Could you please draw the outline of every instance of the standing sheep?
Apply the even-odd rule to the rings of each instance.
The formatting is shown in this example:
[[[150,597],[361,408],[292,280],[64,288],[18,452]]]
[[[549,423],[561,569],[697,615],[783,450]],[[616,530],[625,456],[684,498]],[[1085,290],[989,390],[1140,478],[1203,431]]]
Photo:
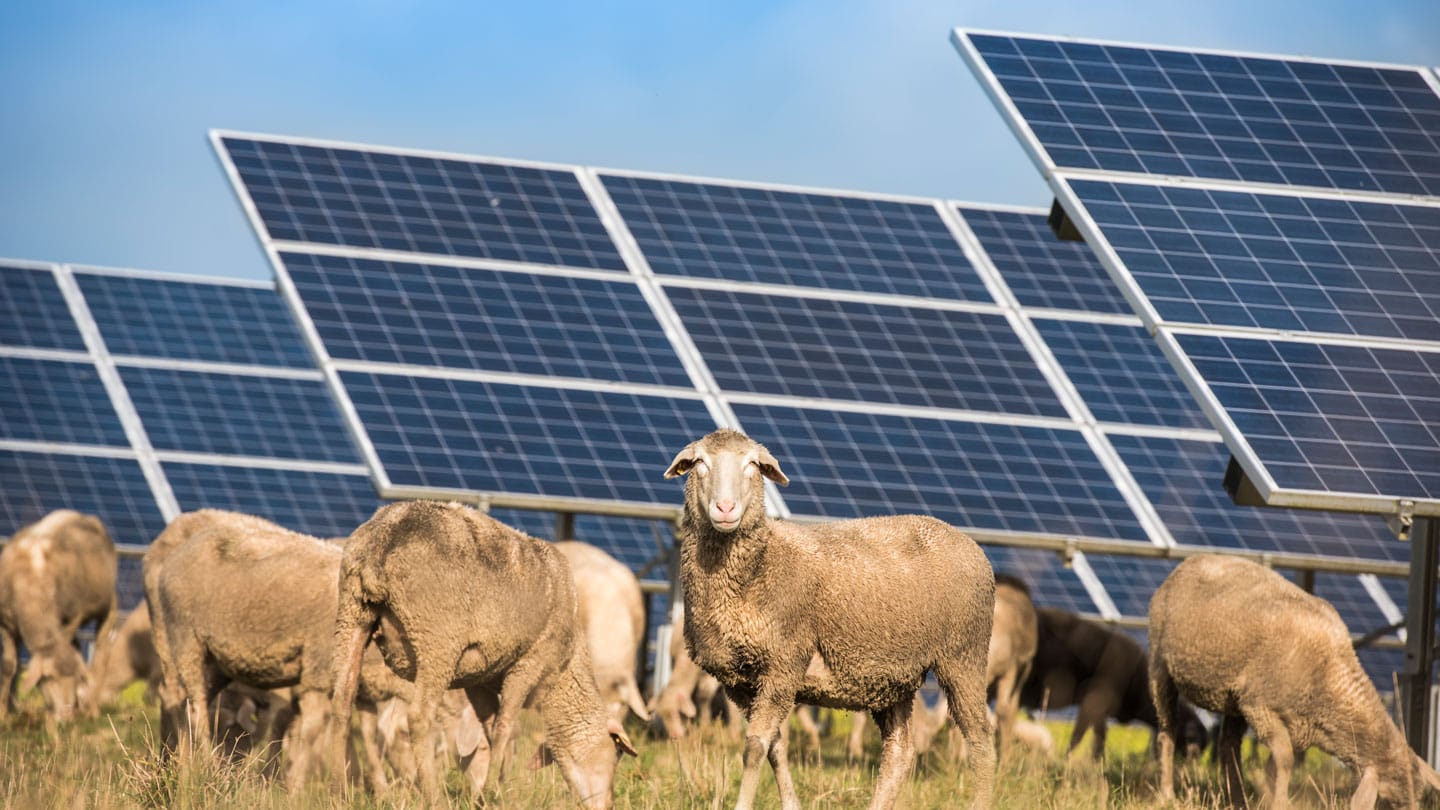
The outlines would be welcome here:
[[[147,600],[150,605],[168,700],[186,704],[190,740],[210,740],[210,709],[217,693],[231,680],[259,689],[294,687],[300,714],[287,733],[288,781],[293,788],[303,784],[327,722],[341,546],[290,531],[257,517],[217,510],[202,510],[178,517],[155,544],[145,562]],[[367,702],[409,694],[409,685],[396,679],[375,656],[366,665],[363,680]],[[384,790],[386,780],[373,739],[367,737],[368,773],[376,790]]]
[[[686,603],[685,634],[696,663],[719,679],[748,716],[738,810],[748,810],[753,804],[763,760],[769,758],[785,810],[801,807],[789,774],[781,728],[797,700],[829,707],[871,711],[883,735],[880,772],[871,808],[890,808],[915,760],[910,728],[912,700],[927,671],[933,671],[949,698],[951,714],[973,752],[975,807],[991,806],[995,760],[986,709],[984,679],[994,597],[993,573],[983,553],[969,537],[937,519],[918,516],[881,517],[803,526],[771,520],[765,513],[762,477],[783,485],[789,481],[770,451],[737,431],[723,428],[684,447],[665,470],[667,479],[688,474],[680,529],[682,582]]]
[[[1295,760],[1312,744],[1339,758],[1361,775],[1351,808],[1372,808],[1378,799],[1413,807],[1426,786],[1440,790],[1440,777],[1411,751],[1356,657],[1347,628],[1333,607],[1259,564],[1233,557],[1202,555],[1185,559],[1166,579],[1151,598],[1149,618],[1152,650],[1149,673],[1159,724],[1162,800],[1174,798],[1172,755],[1178,697],[1183,696],[1202,708],[1224,715],[1219,751],[1228,799],[1233,806],[1244,805],[1239,756],[1241,718],[1253,728],[1258,739],[1269,747],[1268,790],[1274,809],[1288,806],[1288,783]]]
[[[70,510],[57,510],[35,523],[19,530],[0,552],[0,719],[4,719],[11,706],[20,643],[30,650],[31,660],[19,685],[24,689],[39,686],[49,709],[51,721],[69,721],[77,708],[84,714],[94,717],[96,710],[86,666],[74,643],[79,626],[91,621],[99,623],[98,637],[108,635],[116,607],[117,557],[113,542],[99,519]]]
[[[651,720],[635,676],[639,650],[645,638],[644,601],[639,581],[630,569],[596,546],[576,541],[562,541],[554,544],[567,559],[573,576],[597,685],[613,717],[622,721],[628,709],[645,721]]]
[[[383,630],[377,642],[388,666],[415,685],[409,724],[414,740],[428,741],[441,695],[448,688],[465,688],[493,752],[486,781],[493,785],[503,768],[516,716],[527,700],[537,700],[545,722],[547,748],[582,801],[593,810],[609,810],[617,751],[636,752],[617,721],[608,717],[596,687],[569,566],[553,545],[527,536],[479,512],[457,504],[417,501],[384,506],[352,535],[343,557],[335,647],[333,712],[340,730],[347,726],[362,654],[377,626]],[[421,786],[433,798],[439,791],[433,747],[418,745],[417,762]],[[343,737],[333,739],[335,763],[344,762]]]

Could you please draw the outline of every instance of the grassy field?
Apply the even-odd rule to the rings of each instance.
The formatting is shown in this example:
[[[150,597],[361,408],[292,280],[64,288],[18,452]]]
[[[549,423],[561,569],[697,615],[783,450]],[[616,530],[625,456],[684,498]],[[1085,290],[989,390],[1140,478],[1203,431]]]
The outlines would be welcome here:
[[[427,806],[416,794],[400,788],[381,800],[357,792],[343,801],[317,785],[296,797],[269,774],[277,764],[255,755],[232,762],[175,768],[161,766],[155,750],[156,711],[131,690],[119,708],[55,731],[48,730],[33,700],[0,729],[0,807],[128,808],[132,807],[269,809],[353,807],[404,808]],[[1112,730],[1103,771],[1087,759],[1070,766],[1060,757],[1011,756],[1000,764],[997,782],[998,808],[1123,808],[1152,806],[1159,770],[1148,754],[1149,730],[1122,728]],[[615,794],[617,808],[728,808],[734,804],[741,769],[739,744],[728,740],[719,728],[703,729],[676,744],[652,739],[635,724],[629,730],[642,756],[624,759],[618,769]],[[793,770],[802,802],[806,808],[864,808],[872,790],[878,739],[871,739],[865,762],[851,766],[844,761],[844,716],[819,752],[792,747]],[[487,797],[488,805],[501,808],[546,808],[576,806],[555,767],[532,772],[523,766],[538,739],[535,719],[528,719],[517,747],[519,765]],[[935,750],[923,756],[898,805],[903,808],[962,808],[969,798],[968,773],[941,738]],[[1355,780],[1345,769],[1314,751],[1291,787],[1298,807],[1344,807]],[[1222,807],[1218,776],[1206,763],[1192,763],[1180,769],[1181,808]],[[759,808],[779,807],[769,767],[761,783]],[[452,806],[469,807],[454,773],[449,784]],[[1066,724],[1050,723],[1061,751],[1070,733]],[[1254,788],[1262,777],[1261,760],[1253,758],[1247,775]]]

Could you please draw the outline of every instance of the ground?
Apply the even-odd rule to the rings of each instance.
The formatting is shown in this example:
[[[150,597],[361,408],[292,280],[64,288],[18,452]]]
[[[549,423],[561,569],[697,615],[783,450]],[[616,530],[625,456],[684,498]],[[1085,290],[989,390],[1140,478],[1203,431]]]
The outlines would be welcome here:
[[[96,720],[82,721],[53,732],[47,729],[33,697],[0,730],[0,807],[169,808],[212,807],[251,810],[348,807],[404,808],[426,806],[415,794],[402,790],[382,801],[356,794],[347,802],[331,796],[320,784],[295,797],[268,774],[265,759],[253,756],[224,765],[178,769],[163,767],[155,751],[156,709],[142,700],[140,683]],[[1111,733],[1103,772],[1083,757],[1069,768],[1058,753],[1049,759],[1021,754],[1007,757],[1000,765],[996,795],[998,808],[1124,808],[1152,806],[1159,771],[1149,753],[1149,729],[1120,727]],[[616,808],[725,808],[734,805],[741,769],[739,747],[717,727],[700,730],[676,744],[652,739],[637,722],[628,728],[640,751],[639,759],[625,758],[616,772]],[[878,740],[871,738],[864,763],[846,765],[843,734],[849,719],[840,715],[819,753],[792,747],[793,771],[803,806],[810,808],[864,808],[873,786]],[[487,807],[528,809],[577,806],[555,767],[532,771],[524,767],[538,739],[538,723],[528,717],[517,750],[517,766],[488,798]],[[968,773],[942,738],[936,750],[923,756],[898,805],[909,810],[958,807],[969,799]],[[1298,808],[1346,807],[1355,778],[1343,767],[1314,750],[1291,786]],[[1204,761],[1180,769],[1181,808],[1221,808],[1219,777]],[[767,765],[757,806],[774,809],[779,804]],[[1253,792],[1263,774],[1263,756],[1250,758],[1247,775]],[[455,773],[449,783],[453,807],[469,807]],[[1059,750],[1063,750],[1070,728],[1063,722],[1049,722]]]

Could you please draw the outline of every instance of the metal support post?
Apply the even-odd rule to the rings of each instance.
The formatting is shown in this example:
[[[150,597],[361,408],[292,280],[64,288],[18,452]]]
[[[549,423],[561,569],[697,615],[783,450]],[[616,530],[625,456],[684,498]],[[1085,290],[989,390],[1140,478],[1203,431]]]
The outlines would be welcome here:
[[[1435,653],[1434,648],[1435,634],[1437,567],[1440,563],[1440,517],[1416,518],[1411,535],[1411,557],[1406,628],[1407,632],[1404,667],[1399,680],[1407,740],[1421,758],[1429,761],[1428,741],[1430,734],[1430,697]]]
[[[575,513],[569,512],[559,512],[557,516],[555,534],[554,540],[558,542],[574,540]]]

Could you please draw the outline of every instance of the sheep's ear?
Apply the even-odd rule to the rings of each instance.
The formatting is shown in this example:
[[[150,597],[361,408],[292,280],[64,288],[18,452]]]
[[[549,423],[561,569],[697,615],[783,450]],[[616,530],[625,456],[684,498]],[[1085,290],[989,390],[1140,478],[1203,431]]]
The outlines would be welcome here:
[[[247,733],[253,736],[259,727],[260,708],[251,697],[246,695],[236,713],[236,723]]]
[[[763,476],[783,487],[788,484],[789,479],[781,470],[778,462],[768,450],[762,447],[757,460],[758,466]]]
[[[1359,784],[1350,802],[1350,810],[1373,810],[1378,799],[1379,783],[1378,769],[1373,764],[1365,769]]]
[[[664,473],[665,479],[670,479],[684,475],[693,467],[697,460],[696,456],[697,442],[692,442],[679,452],[674,458]]]
[[[473,754],[480,746],[485,736],[485,731],[472,706],[467,703],[460,716],[455,732],[455,739],[458,755],[464,757]]]
[[[607,730],[619,753],[632,755],[638,757],[638,751],[626,734],[620,723],[612,717],[607,722]]]
[[[1424,783],[1432,790],[1440,791],[1440,774],[1433,769],[1422,759],[1417,754],[1414,761]]]

